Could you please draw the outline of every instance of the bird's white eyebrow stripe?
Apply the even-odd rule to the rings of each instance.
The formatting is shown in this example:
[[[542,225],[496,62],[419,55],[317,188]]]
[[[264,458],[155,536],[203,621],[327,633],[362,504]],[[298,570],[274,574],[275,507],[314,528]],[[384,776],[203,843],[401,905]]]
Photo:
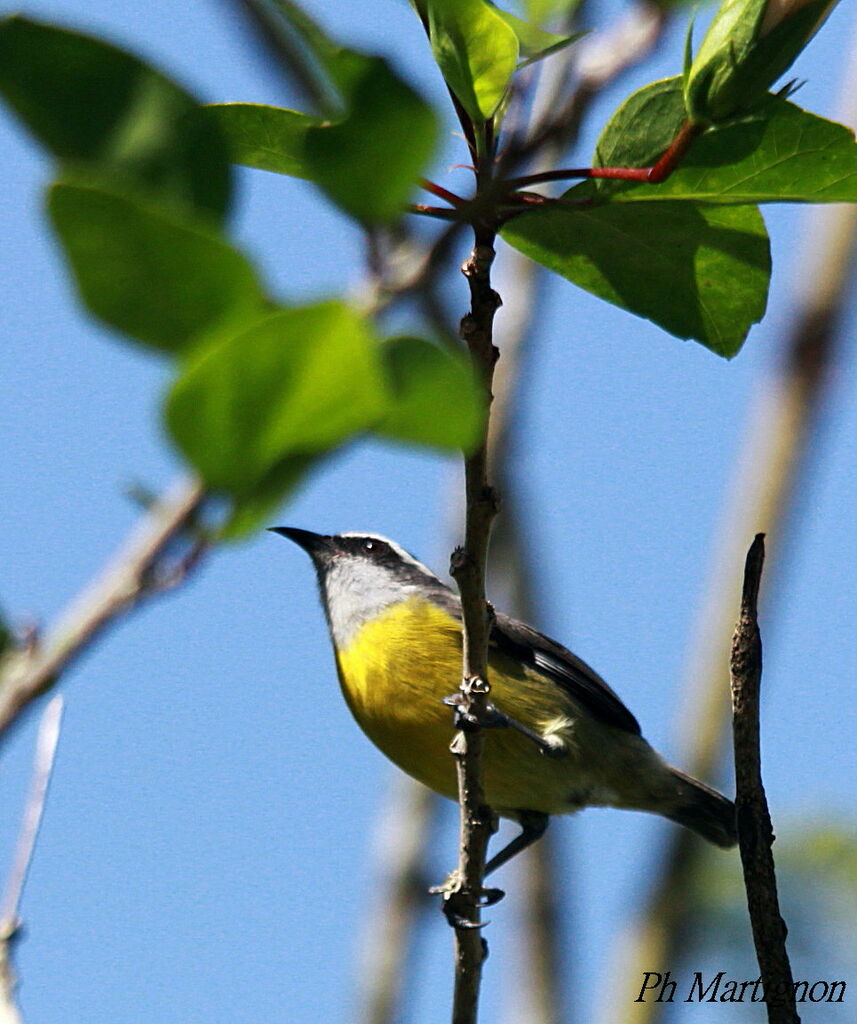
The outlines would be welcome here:
[[[347,538],[362,537],[380,541],[388,545],[403,561],[416,567],[430,576],[437,578],[436,574],[428,567],[417,559],[393,540],[383,535],[377,533],[357,531],[347,531],[339,535]]]

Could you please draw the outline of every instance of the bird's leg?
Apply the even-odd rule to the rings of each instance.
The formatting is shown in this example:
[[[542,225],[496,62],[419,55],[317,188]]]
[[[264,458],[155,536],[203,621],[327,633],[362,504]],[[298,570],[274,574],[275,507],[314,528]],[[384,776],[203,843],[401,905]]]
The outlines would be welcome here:
[[[483,715],[480,715],[478,721],[472,716],[465,714],[460,707],[461,701],[460,693],[443,698],[443,703],[454,708],[454,728],[469,731],[479,728],[511,728],[532,741],[546,757],[563,757],[568,753],[565,746],[559,739],[547,738],[503,712],[492,703],[487,704]]]
[[[517,819],[522,829],[521,833],[510,842],[500,851],[487,862],[485,870],[486,877],[536,841],[543,835],[547,828],[549,821],[549,815],[540,812],[530,811],[520,811]]]

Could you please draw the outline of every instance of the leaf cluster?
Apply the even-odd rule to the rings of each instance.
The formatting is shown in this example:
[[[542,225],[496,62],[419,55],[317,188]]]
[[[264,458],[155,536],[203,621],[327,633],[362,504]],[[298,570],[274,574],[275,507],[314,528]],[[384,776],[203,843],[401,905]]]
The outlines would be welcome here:
[[[164,355],[175,368],[163,413],[170,439],[209,486],[231,500],[233,534],[252,528],[321,458],[365,432],[416,443],[468,449],[478,440],[485,400],[462,353],[412,336],[385,338],[371,314],[338,297],[300,306],[270,292],[248,256],[229,235],[232,162],[308,180],[371,236],[396,232],[414,187],[438,147],[439,117],[386,60],[338,44],[290,0],[264,0],[289,38],[313,109],[307,112],[243,103],[203,105],[163,73],[107,42],[21,17],[0,21],[0,95],[56,161],[56,179],[48,190],[47,209],[84,306],[124,336]],[[415,211],[502,229],[502,237],[533,260],[602,298],[730,358],[765,311],[771,268],[761,202],[857,201],[857,146],[851,132],[772,94],[748,116],[700,131],[669,178],[655,184],[644,175],[688,123],[681,77],[652,83],[630,97],[603,128],[591,168],[520,176],[503,133],[505,111],[519,69],[567,48],[580,33],[553,34],[541,25],[573,3],[535,0],[519,5],[520,17],[485,0],[412,0],[462,125],[476,174],[476,194],[464,200],[429,181],[428,189],[453,204],[450,210],[412,207]],[[546,179],[587,178],[558,197],[532,190]]]
[[[271,294],[247,256],[228,235],[227,218],[232,197],[230,147],[241,148],[234,132],[226,139],[220,123],[251,125],[254,148],[266,131],[276,136],[274,170],[307,174],[346,212],[368,224],[398,217],[413,180],[435,145],[436,127],[433,111],[381,60],[335,46],[308,22],[298,22],[334,97],[326,116],[312,117],[264,108],[246,113],[229,107],[212,112],[155,68],[104,41],[20,17],[0,22],[0,92],[33,136],[54,156],[58,175],[47,191],[47,208],[81,299],[90,312],[129,339],[169,357],[176,371],[164,403],[165,425],[174,444],[211,489],[230,498],[232,512],[226,534],[240,534],[255,526],[318,460],[361,433],[374,432],[393,439],[456,449],[473,445],[484,415],[481,394],[470,366],[461,354],[417,337],[383,337],[369,315],[340,298],[297,306]],[[282,165],[283,142],[291,140],[300,156],[287,166]]]

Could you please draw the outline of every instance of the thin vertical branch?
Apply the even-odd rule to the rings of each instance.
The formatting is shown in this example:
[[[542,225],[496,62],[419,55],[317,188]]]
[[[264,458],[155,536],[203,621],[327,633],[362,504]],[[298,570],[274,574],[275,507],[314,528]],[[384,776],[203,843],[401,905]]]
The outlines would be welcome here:
[[[762,779],[761,764],[759,701],[762,669],[762,646],[757,607],[764,556],[764,535],[758,534],[748,552],[745,567],[740,617],[735,629],[730,660],[738,833],[748,907],[763,986],[769,1024],[801,1024],[796,1008],[793,976],[785,944],[787,929],[780,913],[772,848],[774,835]]]
[[[470,287],[471,307],[461,322],[461,334],[483,388],[486,410],[483,437],[478,447],[465,459],[465,485],[466,507],[464,545],[453,553],[451,571],[461,594],[464,631],[462,673],[458,721],[469,726],[458,732],[451,748],[456,758],[460,808],[459,866],[456,890],[446,898],[448,914],[455,923],[455,979],[452,1024],[475,1024],[485,947],[480,931],[484,870],[488,842],[495,827],[495,816],[485,803],[481,782],[481,762],[484,740],[479,724],[490,691],[487,660],[491,615],[485,592],[485,576],[490,529],[498,507],[495,493],[489,482],[487,441],[496,350],[493,344],[493,319],[501,300],[491,286],[491,268],[494,257],[494,229],[477,225],[474,249],[462,269]]]

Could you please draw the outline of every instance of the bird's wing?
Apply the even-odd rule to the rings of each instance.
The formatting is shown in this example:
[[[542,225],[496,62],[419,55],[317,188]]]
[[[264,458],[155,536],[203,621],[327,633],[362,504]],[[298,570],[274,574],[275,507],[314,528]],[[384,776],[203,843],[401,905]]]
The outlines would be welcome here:
[[[502,614],[497,614],[490,641],[501,652],[535,669],[552,680],[602,722],[637,735],[642,733],[635,717],[600,676],[578,657],[559,644],[523,623]]]
[[[603,679],[583,661],[563,646],[525,624],[502,613],[497,613],[490,637],[492,647],[549,678],[600,721],[635,735],[641,735],[641,728],[635,717]],[[438,586],[431,599],[457,620],[462,620],[460,599],[450,588],[438,581]]]

